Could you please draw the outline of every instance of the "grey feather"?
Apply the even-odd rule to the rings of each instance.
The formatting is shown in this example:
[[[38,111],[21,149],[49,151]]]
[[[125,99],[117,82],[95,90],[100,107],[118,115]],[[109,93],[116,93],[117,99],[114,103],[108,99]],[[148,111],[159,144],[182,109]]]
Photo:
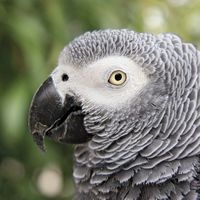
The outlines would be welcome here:
[[[138,64],[150,79],[150,83],[138,94],[137,98],[131,99],[129,104],[124,105],[123,109],[119,110],[103,110],[94,105],[83,105],[83,111],[88,113],[84,120],[85,126],[88,132],[94,135],[91,141],[84,144],[75,146],[75,157],[74,176],[76,184],[76,200],[87,199],[125,199],[129,200],[172,199],[176,200],[187,199],[193,200],[197,198],[197,192],[189,187],[197,175],[196,171],[199,165],[200,142],[200,52],[191,44],[183,42],[178,36],[169,33],[156,35],[125,30],[103,30],[101,31],[88,32],[72,41],[69,45],[64,48],[59,57],[59,64],[69,64],[79,68],[84,67],[91,63],[107,56],[115,55],[128,57]]]

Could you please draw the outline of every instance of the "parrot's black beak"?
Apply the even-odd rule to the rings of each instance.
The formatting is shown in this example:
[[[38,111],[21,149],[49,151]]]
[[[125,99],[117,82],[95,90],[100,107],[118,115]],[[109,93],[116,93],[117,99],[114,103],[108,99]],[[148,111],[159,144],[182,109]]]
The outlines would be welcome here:
[[[69,143],[77,144],[86,142],[92,137],[86,131],[84,127],[83,118],[84,120],[84,114],[82,113],[81,106],[75,101],[74,96],[66,95],[64,102],[62,102],[62,98],[60,96],[57,92],[51,77],[49,77],[42,85],[38,90],[33,98],[29,113],[29,128],[37,145],[43,150],[45,150],[44,142],[44,138],[46,135],[58,142]]]

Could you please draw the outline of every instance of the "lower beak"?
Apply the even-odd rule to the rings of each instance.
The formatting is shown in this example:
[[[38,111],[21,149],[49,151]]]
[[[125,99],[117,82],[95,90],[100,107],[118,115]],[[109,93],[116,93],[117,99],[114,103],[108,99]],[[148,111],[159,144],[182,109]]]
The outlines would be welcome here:
[[[59,142],[72,143],[82,143],[87,141],[90,137],[85,130],[83,121],[84,117],[83,113],[81,112],[81,108],[75,100],[74,96],[66,95],[64,102],[58,93],[54,85],[51,77],[49,77],[42,85],[38,90],[33,98],[29,113],[29,129],[33,136],[34,140],[41,150],[45,150],[44,139],[46,135],[55,140]]]

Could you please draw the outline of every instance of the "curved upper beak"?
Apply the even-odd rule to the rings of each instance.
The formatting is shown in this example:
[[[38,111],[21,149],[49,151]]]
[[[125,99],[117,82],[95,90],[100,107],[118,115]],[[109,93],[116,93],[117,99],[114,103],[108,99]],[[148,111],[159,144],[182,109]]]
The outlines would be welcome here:
[[[28,121],[30,132],[32,133],[34,140],[41,150],[45,150],[44,141],[44,137],[47,135],[55,140],[60,142],[73,143],[82,143],[88,140],[88,135],[84,128],[83,121],[83,115],[81,112],[81,107],[77,103],[73,97],[69,95],[66,95],[64,102],[61,97],[58,93],[54,85],[51,77],[49,77],[41,86],[38,90],[33,98],[29,113],[29,123]]]
[[[33,135],[33,137],[35,141],[40,148],[44,150],[44,145],[43,141],[46,133],[47,131],[52,125],[55,121],[57,119],[64,115],[64,111],[61,98],[57,92],[53,84],[52,78],[50,76],[41,86],[38,90],[33,98],[29,113],[29,127],[30,131]]]

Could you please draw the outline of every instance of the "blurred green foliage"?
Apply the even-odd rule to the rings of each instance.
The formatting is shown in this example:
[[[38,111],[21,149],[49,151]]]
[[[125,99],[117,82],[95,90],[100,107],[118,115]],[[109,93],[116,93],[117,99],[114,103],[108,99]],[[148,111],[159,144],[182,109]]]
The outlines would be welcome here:
[[[166,1],[154,0],[143,1],[119,0],[42,0],[0,0],[0,53],[1,57],[0,64],[0,129],[1,133],[0,146],[0,199],[4,200],[22,200],[71,199],[73,194],[72,167],[72,158],[73,152],[71,146],[62,145],[47,141],[47,153],[43,153],[38,150],[32,140],[27,128],[27,119],[28,109],[32,97],[35,91],[56,65],[58,55],[60,51],[70,40],[88,30],[111,28],[128,28],[143,32],[151,32],[155,33],[164,32],[173,32],[181,36],[185,41],[193,43],[200,47],[200,0],[170,0]],[[60,179],[61,184],[60,189],[57,193],[50,195],[41,188],[41,174],[49,168],[56,172]]]

